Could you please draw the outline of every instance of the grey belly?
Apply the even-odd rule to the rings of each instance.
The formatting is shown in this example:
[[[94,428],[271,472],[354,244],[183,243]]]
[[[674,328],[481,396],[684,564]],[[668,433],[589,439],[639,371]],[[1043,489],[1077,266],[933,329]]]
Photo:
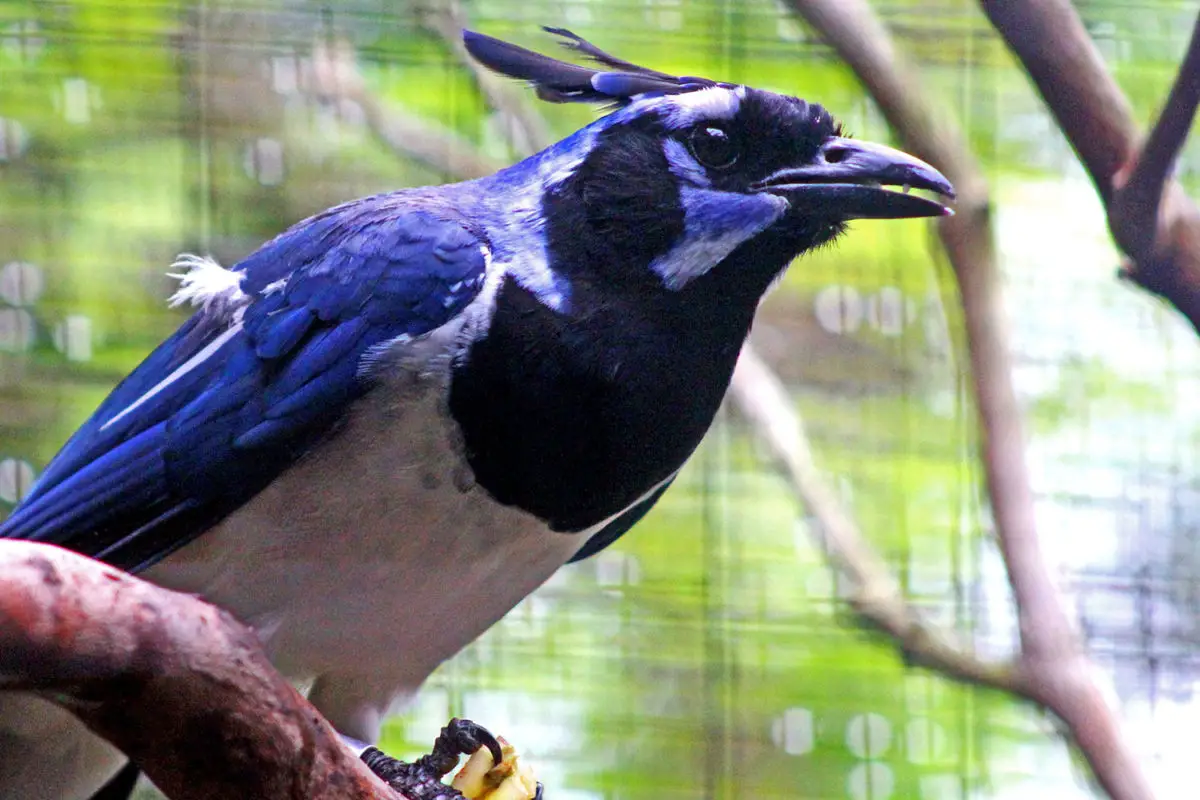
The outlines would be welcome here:
[[[149,571],[148,578],[173,588],[196,592],[257,627],[276,666],[296,680],[328,674],[354,674],[402,692],[414,690],[436,666],[478,636],[564,564],[586,540],[586,536],[556,533],[527,513],[497,504],[472,481],[438,387],[430,384],[420,391],[377,391],[360,401],[345,428],[218,526]]]

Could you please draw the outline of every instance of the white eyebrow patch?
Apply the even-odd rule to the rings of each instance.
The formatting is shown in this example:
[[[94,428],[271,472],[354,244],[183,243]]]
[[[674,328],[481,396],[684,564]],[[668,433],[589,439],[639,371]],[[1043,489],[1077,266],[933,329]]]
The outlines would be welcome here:
[[[745,93],[744,87],[713,86],[709,88],[669,95],[643,96],[606,118],[618,124],[630,121],[653,109],[658,110],[664,125],[669,129],[680,130],[702,122],[716,122],[733,119],[738,112]]]
[[[662,105],[664,112],[664,121],[668,128],[681,129],[705,121],[729,120],[737,115],[741,102],[741,97],[736,88],[728,88],[719,86],[656,98]]]

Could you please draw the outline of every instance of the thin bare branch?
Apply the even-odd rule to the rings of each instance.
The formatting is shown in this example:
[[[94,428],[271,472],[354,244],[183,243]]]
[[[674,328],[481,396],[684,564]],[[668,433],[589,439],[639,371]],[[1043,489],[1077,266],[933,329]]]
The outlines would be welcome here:
[[[1130,254],[1153,254],[1155,241],[1159,234],[1160,208],[1165,188],[1190,129],[1200,98],[1200,18],[1198,18],[1184,61],[1159,118],[1126,179],[1122,182],[1121,175],[1114,176],[1114,190],[1111,203],[1110,225],[1114,238],[1123,251]]]
[[[798,498],[816,521],[810,528],[819,539],[829,559],[854,585],[849,601],[861,616],[893,637],[910,660],[944,672],[969,683],[1021,693],[1019,676],[1010,664],[991,664],[976,657],[963,645],[924,621],[908,603],[885,563],[863,535],[814,464],[802,422],[784,385],[748,344],[742,350],[731,384],[730,398],[781,471],[788,478]]]

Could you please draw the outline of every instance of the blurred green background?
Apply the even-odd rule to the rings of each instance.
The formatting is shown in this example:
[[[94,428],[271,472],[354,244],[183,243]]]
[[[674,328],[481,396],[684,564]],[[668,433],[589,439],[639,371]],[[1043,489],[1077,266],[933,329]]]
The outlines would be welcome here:
[[[166,267],[180,251],[210,253],[230,265],[295,220],[353,196],[449,178],[435,167],[398,154],[371,131],[376,108],[420,123],[444,156],[464,145],[490,160],[513,161],[524,149],[438,30],[450,7],[380,0],[191,2],[0,0],[0,514],[18,499],[57,448],[121,377],[183,318],[163,302],[173,289]],[[436,673],[415,705],[389,722],[384,746],[398,756],[422,751],[450,715],[472,716],[526,750],[553,800],[637,798],[1089,798],[1084,776],[1046,718],[998,693],[962,687],[906,664],[883,637],[858,627],[839,601],[839,586],[785,485],[766,468],[735,415],[725,414],[682,477],[637,531],[596,558],[564,570],[486,636]],[[1114,281],[1117,259],[1089,183],[1026,80],[970,1],[910,0],[872,3],[942,109],[962,127],[990,180],[1044,538],[1097,662],[1163,798],[1195,797],[1194,743],[1200,739],[1200,487],[1196,479],[1200,369],[1194,334],[1156,302]],[[792,389],[821,462],[918,607],[992,657],[1011,650],[1015,629],[1004,576],[988,531],[953,282],[927,223],[856,224],[840,244],[799,261],[763,310],[755,340]],[[822,101],[858,136],[888,141],[881,116],[850,73],[781,2],[490,0],[456,8],[476,29],[550,50],[537,25],[565,25],[620,56],[670,71],[748,83]],[[1192,2],[1078,2],[1097,45],[1144,122],[1151,119],[1173,76],[1197,10]],[[323,90],[313,46],[340,43],[357,57],[363,95],[335,97]],[[581,107],[538,107],[552,136],[565,135],[596,113]],[[1199,189],[1200,150],[1189,146],[1178,169],[1186,187]]]

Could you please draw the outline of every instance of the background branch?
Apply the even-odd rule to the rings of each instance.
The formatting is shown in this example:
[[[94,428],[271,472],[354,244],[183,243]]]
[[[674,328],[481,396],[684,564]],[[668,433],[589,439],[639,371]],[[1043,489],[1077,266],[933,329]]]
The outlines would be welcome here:
[[[365,79],[356,66],[353,47],[343,39],[316,42],[312,53],[313,91],[318,99],[336,104],[352,102],[362,110],[368,130],[391,150],[404,152],[405,156],[462,181],[494,173],[501,165],[484,155],[471,143],[449,128],[384,105],[375,94],[367,90]]]
[[[425,16],[425,26],[440,36],[463,68],[471,73],[490,108],[502,118],[504,131],[512,147],[519,157],[524,157],[544,148],[555,141],[544,119],[527,99],[524,87],[509,79],[495,74],[471,58],[462,41],[462,29],[469,27],[467,18],[458,0],[441,0]]]
[[[214,797],[290,798],[303,800],[404,800],[373,774],[344,744],[322,716],[269,664],[253,632],[222,611],[192,596],[163,589],[80,555],[46,544],[0,539],[0,690],[33,691],[65,708],[139,764],[151,780],[172,800],[207,800]]]
[[[815,520],[808,529],[818,538],[831,562],[853,583],[854,591],[848,599],[854,609],[867,621],[892,636],[910,661],[938,670],[960,681],[1025,694],[1021,675],[1009,664],[990,664],[978,658],[965,647],[922,619],[906,600],[884,561],[865,537],[821,474],[813,461],[803,423],[783,383],[750,347],[743,348],[731,386],[731,400],[792,486],[797,497]]]
[[[790,0],[791,7],[814,27],[855,71],[902,140],[904,146],[939,166],[960,192],[956,216],[939,222],[938,232],[955,273],[962,305],[973,383],[981,427],[984,468],[996,531],[1016,606],[1021,643],[1016,669],[1022,678],[1014,689],[1059,715],[1102,785],[1114,799],[1132,800],[1152,797],[1149,785],[1120,730],[1118,721],[1093,679],[1093,669],[1066,612],[1039,542],[1020,409],[1012,381],[1012,362],[990,219],[990,203],[982,173],[947,114],[938,112],[920,92],[921,76],[897,55],[886,31],[865,0]],[[1041,30],[1061,48],[1061,30],[1050,26]],[[1028,19],[1019,27],[1023,35],[1039,26]],[[1077,58],[1091,57],[1085,49],[1075,48]],[[1004,2],[995,4],[1009,8],[1024,4]]]
[[[1170,168],[1187,133],[1200,95],[1200,43],[1195,32],[1171,94],[1143,153],[1130,104],[1107,70],[1077,13],[1067,0],[980,0],[985,13],[1021,62],[1089,173],[1106,208],[1110,230],[1130,261],[1123,268],[1124,276],[1174,305],[1200,334],[1200,211],[1170,176]]]

